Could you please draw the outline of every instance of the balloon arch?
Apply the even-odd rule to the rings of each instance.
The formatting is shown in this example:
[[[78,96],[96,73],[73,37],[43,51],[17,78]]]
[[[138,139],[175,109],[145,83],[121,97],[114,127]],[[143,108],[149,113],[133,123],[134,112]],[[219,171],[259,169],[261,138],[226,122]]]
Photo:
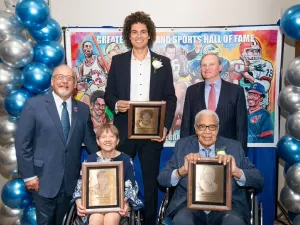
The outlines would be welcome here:
[[[3,225],[36,225],[36,213],[31,194],[27,192],[23,180],[17,176],[18,167],[17,169],[16,155],[14,143],[14,136],[16,129],[16,122],[25,104],[26,100],[36,95],[41,95],[46,94],[50,87],[53,68],[63,63],[65,56],[64,50],[60,43],[62,34],[61,28],[58,22],[50,17],[50,9],[46,2],[42,0],[5,0],[6,10],[0,10],[0,56],[1,60],[0,67],[0,167],[0,174],[4,177],[8,179],[2,190],[1,196],[3,203],[0,208],[0,220]]]

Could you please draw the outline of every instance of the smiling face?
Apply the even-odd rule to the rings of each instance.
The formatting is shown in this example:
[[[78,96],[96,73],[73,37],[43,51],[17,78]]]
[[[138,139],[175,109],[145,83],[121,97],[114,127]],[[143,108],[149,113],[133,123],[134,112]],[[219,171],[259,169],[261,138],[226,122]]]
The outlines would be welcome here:
[[[150,38],[146,25],[141,23],[136,23],[131,26],[130,40],[133,47],[133,49],[142,50],[146,48],[148,48],[148,41]]]
[[[261,101],[263,100],[263,99],[262,95],[256,92],[249,90],[248,92],[247,99],[249,107],[250,108],[255,108],[259,106]]]
[[[59,66],[54,70],[53,75],[51,81],[51,85],[53,90],[61,99],[66,100],[71,96],[76,85],[76,82],[74,74],[71,68],[65,65],[60,65],[62,66]]]
[[[100,117],[105,111],[105,107],[106,105],[104,99],[100,98],[97,98],[95,102],[92,105],[92,111],[94,116],[96,117]]]
[[[100,147],[102,151],[109,152],[116,150],[116,146],[118,145],[119,141],[119,140],[115,134],[114,134],[109,130],[104,130],[99,136],[97,140],[97,143]]]
[[[208,80],[206,81],[212,82],[216,81],[220,76],[220,72],[222,69],[222,67],[219,63],[218,57],[217,56],[212,54],[210,54],[203,56],[203,58],[201,60],[201,72],[203,79]]]
[[[198,121],[196,121],[195,128],[196,133],[198,137],[198,139],[201,145],[206,148],[211,146],[214,144],[215,144],[218,133],[218,125],[216,118],[212,115],[208,115],[202,114],[204,115],[200,115]],[[217,126],[217,128],[214,130],[213,131],[206,127],[205,130],[200,130],[199,126],[201,125],[206,126],[213,125]]]

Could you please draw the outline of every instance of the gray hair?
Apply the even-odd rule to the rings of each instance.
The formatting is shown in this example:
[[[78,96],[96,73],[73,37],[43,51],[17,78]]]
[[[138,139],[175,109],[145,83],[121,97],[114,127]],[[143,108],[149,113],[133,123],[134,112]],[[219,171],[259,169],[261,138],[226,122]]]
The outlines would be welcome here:
[[[219,118],[217,114],[213,111],[211,110],[206,109],[202,110],[196,114],[195,119],[195,125],[197,125],[197,121],[198,121],[200,116],[203,115],[214,116],[217,122],[218,125],[219,123]]]
[[[222,65],[222,62],[220,57],[216,54],[212,52],[210,52],[205,54],[204,54],[201,59],[200,61],[200,65],[201,67],[201,63],[203,59],[203,58],[209,55],[215,55],[213,56],[217,57],[219,65]]]

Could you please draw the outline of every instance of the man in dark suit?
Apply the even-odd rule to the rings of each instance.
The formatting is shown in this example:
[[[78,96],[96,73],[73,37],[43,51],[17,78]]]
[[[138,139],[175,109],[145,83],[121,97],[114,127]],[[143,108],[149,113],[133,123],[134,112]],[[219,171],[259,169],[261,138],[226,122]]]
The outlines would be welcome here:
[[[136,12],[126,17],[123,28],[123,38],[126,46],[132,50],[122,54],[113,56],[106,89],[105,101],[110,108],[116,112],[114,123],[120,132],[120,145],[119,150],[126,153],[133,158],[138,154],[141,164],[144,186],[145,219],[144,220],[146,225],[154,225],[156,220],[158,186],[157,181],[157,176],[159,171],[160,155],[166,135],[171,126],[173,120],[176,107],[176,98],[173,83],[172,70],[169,59],[163,56],[156,54],[148,49],[155,43],[156,34],[155,25],[149,16],[143,12]],[[128,116],[127,111],[129,108],[129,101],[166,101],[166,110],[163,137],[159,139],[151,140],[128,140]]]
[[[202,76],[205,81],[190,86],[187,90],[185,100],[183,113],[180,134],[181,137],[186,137],[195,134],[194,125],[194,120],[196,113],[204,109],[210,109],[216,112],[220,118],[219,134],[224,137],[240,141],[245,152],[247,154],[248,123],[247,118],[247,111],[245,95],[243,88],[235,84],[230,83],[221,79],[219,74],[222,70],[221,62],[219,57],[213,53],[208,53],[202,57],[200,64],[201,66],[201,72]]]
[[[82,142],[86,145],[88,152],[92,153],[98,150],[90,116],[88,105],[75,100],[71,96],[76,84],[76,79],[72,69],[65,65],[61,65],[54,70],[51,82],[53,92],[47,95],[35,97],[27,101],[22,112],[19,120],[15,139],[15,143],[19,173],[24,180],[26,186],[32,193],[36,207],[37,221],[37,225],[61,225],[64,216],[68,208],[79,174],[81,166],[80,159]]]
[[[173,221],[173,225],[196,225],[212,224],[229,225],[233,224],[244,225],[249,223],[249,212],[247,197],[247,191],[244,187],[262,188],[264,179],[260,172],[255,167],[244,154],[241,144],[237,141],[218,136],[219,124],[219,119],[217,114],[210,110],[203,110],[196,114],[194,127],[196,131],[196,135],[183,138],[177,141],[172,158],[167,163],[166,167],[159,173],[158,180],[161,185],[166,187],[177,186],[166,212],[167,216],[171,217]],[[231,161],[232,189],[232,210],[219,212],[215,211],[203,211],[186,208],[187,202],[188,162],[195,162],[202,157],[218,158],[220,163],[226,164]]]

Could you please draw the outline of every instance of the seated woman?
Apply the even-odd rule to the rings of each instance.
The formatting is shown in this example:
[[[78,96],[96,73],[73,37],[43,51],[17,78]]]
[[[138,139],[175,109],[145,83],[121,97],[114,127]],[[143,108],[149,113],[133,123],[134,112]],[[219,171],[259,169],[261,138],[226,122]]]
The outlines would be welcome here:
[[[96,133],[97,143],[100,147],[101,150],[96,153],[90,155],[86,157],[86,162],[102,162],[119,161],[123,161],[124,171],[124,194],[125,200],[124,209],[118,212],[100,213],[94,213],[89,216],[89,225],[118,225],[121,217],[128,216],[128,212],[130,208],[129,205],[136,209],[142,208],[143,204],[138,198],[138,186],[134,174],[133,162],[129,156],[123,153],[116,150],[116,146],[118,145],[119,141],[119,133],[117,129],[114,125],[110,124],[102,124],[98,129]],[[85,209],[82,205],[81,200],[81,186],[82,182],[81,178],[82,172],[81,174],[74,192],[73,197],[76,201],[77,210],[77,214],[82,217],[86,216]],[[97,174],[98,179],[100,179],[100,174]]]

